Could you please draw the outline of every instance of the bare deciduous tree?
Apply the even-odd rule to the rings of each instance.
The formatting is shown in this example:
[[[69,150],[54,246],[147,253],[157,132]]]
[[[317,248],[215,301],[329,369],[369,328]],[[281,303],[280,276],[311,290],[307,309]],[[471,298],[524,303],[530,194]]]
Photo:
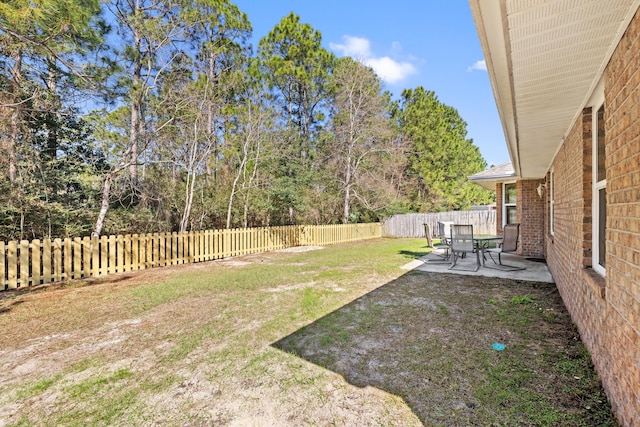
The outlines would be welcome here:
[[[354,196],[358,199],[366,209],[375,209],[383,198],[381,197],[389,183],[385,178],[384,167],[381,161],[384,155],[394,150],[392,126],[387,114],[387,100],[381,92],[380,81],[372,69],[348,57],[339,60],[332,78],[334,94],[333,108],[334,112],[332,126],[334,133],[334,143],[331,147],[331,164],[340,183],[340,190],[343,194],[342,220],[346,225],[349,221]],[[377,198],[376,191],[381,192]]]

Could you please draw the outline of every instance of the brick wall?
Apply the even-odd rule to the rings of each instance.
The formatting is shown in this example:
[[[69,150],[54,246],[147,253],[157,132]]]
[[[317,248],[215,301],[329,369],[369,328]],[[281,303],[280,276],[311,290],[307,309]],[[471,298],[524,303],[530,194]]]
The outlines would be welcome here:
[[[547,235],[545,241],[547,260],[563,300],[579,329],[583,341],[589,350],[619,422],[624,426],[640,426],[640,65],[640,15],[632,20],[605,71],[605,128],[607,192],[607,231],[606,280],[592,269],[591,249],[592,245],[591,173],[592,146],[591,109],[585,109],[566,138],[554,161],[555,210],[553,235]],[[544,231],[548,233],[549,217],[544,220]]]
[[[637,13],[618,46],[607,68],[605,80],[605,112],[607,187],[607,248],[606,267],[607,271],[606,296],[609,307],[607,322],[608,332],[617,338],[613,350],[613,374],[616,379],[611,381],[616,394],[621,396],[616,401],[623,425],[640,425],[640,116],[640,14]]]
[[[524,256],[535,257],[544,257],[544,243],[545,199],[538,196],[536,189],[539,184],[544,182],[544,180],[520,180],[516,182],[516,207],[517,211],[516,216],[517,220],[520,224],[520,235],[517,254]],[[496,234],[503,234],[503,182],[496,185],[497,216],[496,223]]]
[[[517,199],[517,219],[520,224],[520,243],[518,253],[523,256],[540,257],[544,257],[544,231],[545,199],[539,197],[536,188],[545,180],[519,180],[516,185]]]

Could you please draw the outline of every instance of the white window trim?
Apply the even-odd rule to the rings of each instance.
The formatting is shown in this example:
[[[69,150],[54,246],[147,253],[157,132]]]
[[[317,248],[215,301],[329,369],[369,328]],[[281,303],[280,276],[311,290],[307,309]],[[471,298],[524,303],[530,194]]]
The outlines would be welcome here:
[[[600,264],[599,253],[599,221],[600,217],[599,202],[599,191],[606,188],[606,178],[600,181],[596,181],[598,170],[598,126],[597,118],[598,110],[604,105],[604,96],[602,92],[602,97],[594,97],[596,102],[592,107],[592,266],[595,271],[606,277],[606,269]]]
[[[507,223],[507,213],[506,192],[506,185],[514,184],[515,186],[516,182],[517,181],[512,181],[508,182],[503,182],[502,187],[502,226],[504,227]],[[513,204],[509,204],[509,206],[515,206],[517,212],[517,202]],[[517,185],[516,187],[516,193],[517,191]],[[516,196],[516,201],[517,199],[517,194]]]

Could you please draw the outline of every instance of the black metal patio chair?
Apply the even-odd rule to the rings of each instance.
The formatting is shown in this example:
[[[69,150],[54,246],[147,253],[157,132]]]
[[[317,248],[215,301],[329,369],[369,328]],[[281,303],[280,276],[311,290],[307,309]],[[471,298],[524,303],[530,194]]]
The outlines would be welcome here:
[[[519,233],[520,223],[513,223],[511,224],[506,224],[503,229],[503,238],[501,243],[495,248],[487,248],[483,251],[487,253],[495,265],[495,267],[488,267],[491,268],[496,268],[501,270],[512,271],[523,270],[527,268],[513,265],[505,264],[502,261],[501,255],[505,253],[515,253],[518,248]],[[497,264],[491,253],[499,255]]]

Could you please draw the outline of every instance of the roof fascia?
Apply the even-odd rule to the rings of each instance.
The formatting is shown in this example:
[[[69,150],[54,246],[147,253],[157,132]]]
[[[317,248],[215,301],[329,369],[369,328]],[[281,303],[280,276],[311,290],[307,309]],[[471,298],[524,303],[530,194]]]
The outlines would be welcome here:
[[[498,111],[500,115],[507,146],[516,176],[520,174],[520,162],[518,145],[517,122],[517,117],[515,109],[512,73],[510,44],[507,21],[505,0],[469,0],[470,6],[477,30],[481,46],[485,57],[485,61]]]

